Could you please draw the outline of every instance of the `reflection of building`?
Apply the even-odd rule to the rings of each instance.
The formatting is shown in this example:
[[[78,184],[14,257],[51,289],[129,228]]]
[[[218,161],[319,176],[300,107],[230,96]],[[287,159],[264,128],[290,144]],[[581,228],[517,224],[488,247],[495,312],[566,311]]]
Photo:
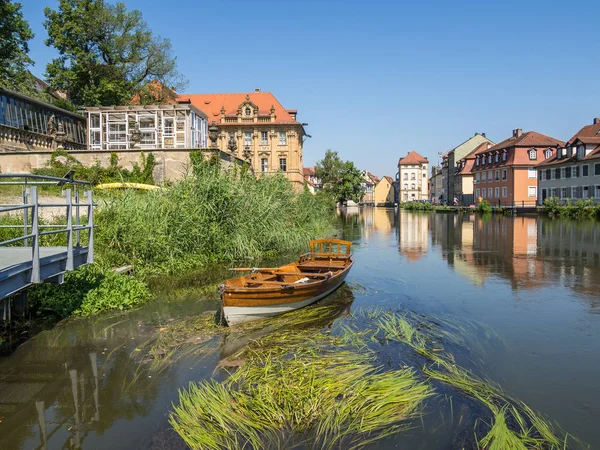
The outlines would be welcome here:
[[[515,129],[511,137],[489,148],[479,149],[475,154],[475,163],[472,170],[474,174],[475,192],[475,198],[482,198],[495,205],[534,205],[537,201],[537,172],[535,167],[537,163],[545,159],[547,152],[557,145],[563,145],[562,141],[531,131],[523,133],[521,129]]]
[[[403,202],[428,199],[428,160],[420,155],[416,151],[411,151],[408,155],[400,159],[398,163],[399,185],[399,201]]]
[[[395,191],[394,190],[394,182],[391,176],[385,176],[376,184],[374,191],[374,206],[393,206],[394,204]]]
[[[475,135],[448,152],[447,157],[448,168],[447,179],[448,183],[447,188],[447,198],[449,203],[453,202],[453,198],[457,198],[461,202],[463,202],[462,194],[468,194],[460,183],[465,179],[461,177],[456,178],[454,174],[458,171],[458,166],[462,159],[474,153],[475,149],[484,144],[489,144],[493,145],[493,142],[486,138],[485,133],[475,133]],[[464,198],[465,203],[470,203],[473,201],[468,198]]]
[[[209,127],[214,121],[219,130],[217,145],[220,149],[250,160],[255,173],[282,173],[299,187],[304,185],[302,156],[303,140],[306,135],[303,124],[296,120],[297,111],[285,109],[272,93],[256,90],[250,93],[209,94],[179,94],[177,98],[179,103],[190,103],[208,114]]]
[[[207,137],[208,132],[207,115],[194,106],[187,104],[176,104],[172,105],[141,105],[106,107],[86,107],[86,112],[88,120],[88,135],[89,149],[94,150],[156,149],[169,149],[180,148],[189,149],[208,148]]]
[[[363,225],[363,238],[368,239],[372,232],[378,232],[384,234],[390,233],[395,224],[395,210],[391,208],[385,208],[365,207],[361,209],[360,215]]]
[[[420,258],[428,251],[428,237],[430,214],[417,213],[400,209],[398,222],[399,244],[399,250],[409,261],[414,261]]]
[[[546,198],[577,199],[600,198],[600,118],[594,118],[592,125],[585,126],[580,130],[568,141],[564,147],[559,147],[557,151],[547,150],[546,160],[537,165],[539,176],[539,204],[543,203]]]

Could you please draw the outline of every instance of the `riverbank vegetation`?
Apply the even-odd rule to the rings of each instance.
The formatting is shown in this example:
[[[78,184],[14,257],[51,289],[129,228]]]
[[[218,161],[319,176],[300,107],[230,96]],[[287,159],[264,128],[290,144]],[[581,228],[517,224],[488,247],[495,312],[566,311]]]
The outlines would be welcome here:
[[[582,218],[600,218],[600,204],[595,204],[593,199],[577,199],[573,201],[567,198],[563,204],[556,198],[549,198],[544,201],[542,211],[547,215],[551,217],[558,217],[579,219]]]
[[[463,411],[458,423],[460,448],[495,449],[539,449],[555,450],[579,447],[580,443],[560,430],[521,401],[513,398],[492,382],[474,373],[482,368],[471,367],[479,351],[483,351],[497,339],[492,332],[481,325],[452,319],[430,318],[408,312],[397,312],[375,308],[358,310],[351,316],[340,317],[340,307],[334,304],[306,308],[268,321],[243,325],[241,331],[225,330],[224,342],[234,349],[228,353],[222,346],[220,367],[227,369],[224,381],[209,380],[191,384],[180,392],[179,403],[175,406],[170,419],[171,425],[192,449],[236,448],[247,442],[254,448],[291,448],[300,444],[316,448],[360,448],[428,422],[424,415],[440,413],[439,402],[448,402]],[[236,347],[236,332],[242,343]]]
[[[414,211],[453,211],[453,208],[447,205],[435,205],[428,202],[412,201],[408,202],[401,202],[399,206],[402,209]]]

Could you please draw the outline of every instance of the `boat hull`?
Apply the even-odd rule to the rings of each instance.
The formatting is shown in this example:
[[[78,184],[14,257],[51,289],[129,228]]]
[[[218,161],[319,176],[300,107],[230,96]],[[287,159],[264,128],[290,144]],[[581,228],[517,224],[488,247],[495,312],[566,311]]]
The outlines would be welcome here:
[[[251,306],[223,306],[223,313],[227,322],[230,326],[245,322],[264,319],[296,310],[302,308],[318,301],[335,291],[343,283],[345,276],[340,281],[336,283],[328,290],[313,297],[307,299],[289,303],[267,305]]]

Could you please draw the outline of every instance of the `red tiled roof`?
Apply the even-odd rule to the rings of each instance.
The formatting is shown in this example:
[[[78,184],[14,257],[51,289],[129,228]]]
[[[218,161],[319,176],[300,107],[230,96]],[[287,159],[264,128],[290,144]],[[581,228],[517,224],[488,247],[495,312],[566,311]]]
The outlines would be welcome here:
[[[409,152],[404,158],[400,159],[399,164],[400,165],[408,165],[424,163],[428,163],[428,162],[427,158],[422,157],[421,155],[414,151]]]
[[[584,144],[600,144],[600,136],[593,136],[589,137],[585,136],[581,136],[576,138],[573,142],[580,141]]]
[[[517,146],[518,147],[553,147],[559,145],[563,146],[564,142],[539,133],[532,131],[522,133],[519,137],[513,136],[489,148],[482,148],[473,154],[479,154],[493,151],[502,150]]]
[[[384,176],[383,178],[384,178],[391,184],[393,184],[394,181],[392,177],[388,176]]]
[[[380,181],[379,177],[370,173],[371,172],[367,172],[367,176],[376,184]]]
[[[474,158],[469,157],[467,158],[466,159],[465,166],[459,171],[454,174],[456,175],[471,175],[471,170],[473,167],[475,160]]]
[[[309,176],[313,176],[315,175],[315,171],[314,167],[304,167],[303,170],[303,174],[305,177]]]
[[[195,106],[208,115],[208,119],[209,125],[214,120],[217,124],[224,125],[229,125],[231,124],[220,124],[221,113],[221,109],[225,108],[225,114],[236,116],[239,106],[246,101],[246,97],[257,106],[259,115],[269,116],[272,106],[275,110],[275,121],[268,123],[285,124],[300,124],[291,117],[289,111],[296,111],[294,110],[286,110],[270,92],[250,92],[248,93],[203,94],[179,94],[176,99],[189,100]],[[236,122],[231,125],[240,125]]]
[[[600,132],[600,119],[594,119],[594,124],[585,126],[576,133],[566,144],[571,144],[578,138],[594,137],[599,136]]]

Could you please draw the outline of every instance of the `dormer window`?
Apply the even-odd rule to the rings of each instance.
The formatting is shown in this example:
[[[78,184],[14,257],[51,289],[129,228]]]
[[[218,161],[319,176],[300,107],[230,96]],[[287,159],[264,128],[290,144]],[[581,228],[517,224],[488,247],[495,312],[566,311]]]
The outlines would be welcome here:
[[[507,161],[507,153],[505,150],[502,154],[502,160],[503,162]]]
[[[537,158],[537,151],[536,149],[533,149],[529,150],[529,159],[532,160],[536,160]]]
[[[251,116],[252,112],[251,108],[247,107],[245,109],[245,116]]]
[[[499,155],[497,154],[495,154],[495,162],[498,163],[499,161]]]
[[[545,158],[548,159],[552,156],[552,151],[551,149],[547,149],[545,152]]]
[[[490,153],[488,156],[488,164],[491,164],[492,162],[492,156]]]
[[[475,161],[475,165],[478,166],[480,161],[479,157],[477,157]]]

